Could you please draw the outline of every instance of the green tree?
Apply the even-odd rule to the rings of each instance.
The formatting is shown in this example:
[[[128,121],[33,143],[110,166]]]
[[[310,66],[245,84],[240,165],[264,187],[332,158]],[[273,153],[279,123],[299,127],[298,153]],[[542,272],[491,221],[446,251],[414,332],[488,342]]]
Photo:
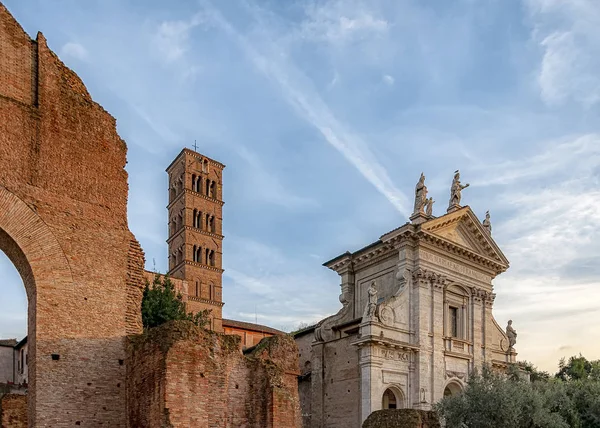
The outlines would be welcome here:
[[[209,321],[210,310],[204,310],[195,314],[191,313],[186,313],[185,304],[182,299],[182,295],[176,291],[169,277],[166,275],[162,281],[160,275],[156,274],[152,285],[147,281],[144,289],[142,301],[142,321],[145,329],[155,327],[171,320],[188,320],[200,327],[204,327]]]
[[[550,375],[548,372],[539,370],[533,363],[526,361],[518,362],[518,366],[527,373],[528,373],[532,382],[542,381],[546,381],[550,379]]]
[[[481,374],[475,373],[471,376],[463,393],[445,398],[436,405],[436,409],[445,421],[448,428],[511,428],[520,427],[543,428],[566,428],[571,427],[559,412],[550,408],[543,390],[526,381],[521,377],[513,374],[505,375],[495,373],[488,367],[484,365]]]
[[[556,374],[555,377],[565,381],[572,380],[579,380],[588,379],[592,369],[591,363],[584,357],[580,354],[579,356],[571,356],[567,363],[563,357],[559,362],[559,370]]]

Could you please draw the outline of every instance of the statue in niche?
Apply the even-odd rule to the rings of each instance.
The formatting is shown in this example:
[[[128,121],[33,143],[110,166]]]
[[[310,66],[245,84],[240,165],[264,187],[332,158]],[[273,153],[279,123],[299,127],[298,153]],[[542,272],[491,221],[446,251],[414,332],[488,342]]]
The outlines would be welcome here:
[[[461,198],[462,197],[461,192],[471,184],[467,183],[466,185],[461,185],[460,178],[460,173],[457,169],[454,176],[451,188],[451,195],[449,205],[449,207],[460,206]]]
[[[483,226],[490,235],[491,235],[492,229],[489,211],[486,211],[486,216],[482,223]]]
[[[506,334],[508,338],[509,342],[509,351],[513,349],[513,348],[516,343],[517,334],[516,330],[512,327],[512,320],[509,320],[506,329]]]
[[[368,300],[365,316],[367,319],[371,319],[375,318],[375,314],[377,305],[377,290],[375,287],[375,281],[372,281],[367,291],[368,296]]]
[[[422,172],[415,189],[415,196],[414,211],[412,215],[425,214],[424,208],[427,198],[427,194],[428,190],[425,184],[425,177]]]
[[[433,203],[435,203],[435,202],[432,197],[430,197],[425,200],[425,210],[426,214],[428,217],[432,217],[432,211]]]

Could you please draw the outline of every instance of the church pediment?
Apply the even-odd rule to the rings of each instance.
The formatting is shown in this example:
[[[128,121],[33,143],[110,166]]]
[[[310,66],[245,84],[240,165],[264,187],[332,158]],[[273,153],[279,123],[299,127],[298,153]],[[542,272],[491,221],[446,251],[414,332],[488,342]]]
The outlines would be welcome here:
[[[491,236],[468,206],[458,210],[437,218],[433,219],[421,224],[421,230],[427,232],[443,239],[468,250],[473,253],[491,260],[508,268],[508,261]]]

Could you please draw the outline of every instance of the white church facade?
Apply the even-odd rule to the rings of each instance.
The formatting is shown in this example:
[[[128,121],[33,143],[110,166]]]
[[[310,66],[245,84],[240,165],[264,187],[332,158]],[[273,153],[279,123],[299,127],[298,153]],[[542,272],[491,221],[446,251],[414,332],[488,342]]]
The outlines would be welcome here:
[[[300,369],[302,373],[299,384],[304,427],[358,428],[371,412],[384,408],[411,408],[428,410],[445,395],[461,392],[471,372],[485,363],[502,368],[515,361],[516,353],[513,347],[517,333],[509,326],[506,332],[496,322],[492,313],[494,298],[493,279],[508,268],[509,263],[492,238],[489,213],[482,223],[469,207],[460,205],[462,186],[458,171],[453,181],[449,206],[445,215],[436,218],[431,214],[433,201],[428,197],[423,175],[415,190],[415,209],[410,222],[382,236],[375,242],[355,252],[346,252],[323,265],[340,274],[342,307],[338,313],[295,335],[300,352]]]

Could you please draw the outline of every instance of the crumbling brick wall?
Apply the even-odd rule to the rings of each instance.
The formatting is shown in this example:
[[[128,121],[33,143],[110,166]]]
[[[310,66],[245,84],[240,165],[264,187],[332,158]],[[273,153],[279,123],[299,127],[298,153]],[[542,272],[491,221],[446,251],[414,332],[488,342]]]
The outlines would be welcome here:
[[[441,426],[437,414],[432,411],[426,411],[411,409],[388,409],[376,411],[370,414],[363,424],[361,428],[394,428],[398,427],[411,428],[440,428]]]
[[[19,394],[6,394],[0,397],[0,428],[27,428],[27,396]]]
[[[33,41],[0,2],[0,246],[21,274],[28,298],[29,390],[28,394],[29,422],[31,426],[126,426],[125,361],[126,335],[141,332],[140,308],[143,273],[143,252],[127,225],[127,199],[126,144],[116,133],[116,120],[93,100],[78,76],[61,62],[40,32]]]
[[[250,352],[243,354],[239,351],[238,337],[219,334],[201,329],[188,322],[179,321],[167,323],[144,334],[130,338],[128,376],[129,426],[142,428],[177,427],[213,427],[300,428],[300,414],[297,387],[297,348],[292,338],[287,336],[275,336],[264,340]]]

